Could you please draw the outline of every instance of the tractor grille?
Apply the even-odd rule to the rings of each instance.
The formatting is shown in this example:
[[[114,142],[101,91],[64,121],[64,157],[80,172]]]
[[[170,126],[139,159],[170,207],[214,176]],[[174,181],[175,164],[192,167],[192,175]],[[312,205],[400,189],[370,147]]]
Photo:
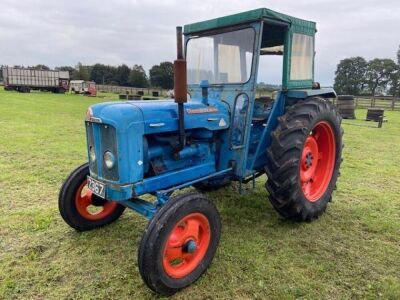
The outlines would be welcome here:
[[[118,157],[116,135],[116,129],[112,126],[105,124],[101,124],[89,122],[86,122],[87,136],[88,147],[94,147],[95,151],[97,157],[95,162],[90,161],[89,157],[89,167],[91,172],[97,175],[100,179],[102,178],[106,180],[115,181],[119,181],[118,162]],[[106,168],[105,163],[104,165],[103,155],[107,150],[113,153],[116,160],[114,167],[110,170]]]
[[[89,152],[90,147],[94,147],[95,143],[94,144],[94,139],[93,124],[89,122],[86,122],[86,127],[87,141],[88,153],[89,154]],[[90,158],[90,154],[88,156],[89,160],[89,166],[90,172],[93,176],[93,174],[98,175],[97,160],[93,162]],[[97,154],[96,152],[96,156],[97,158]]]

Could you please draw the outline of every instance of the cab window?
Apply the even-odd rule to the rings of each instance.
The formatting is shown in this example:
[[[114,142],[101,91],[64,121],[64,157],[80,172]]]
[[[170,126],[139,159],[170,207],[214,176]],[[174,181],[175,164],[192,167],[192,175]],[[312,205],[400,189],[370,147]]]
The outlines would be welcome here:
[[[292,39],[290,73],[290,80],[309,80],[313,79],[313,67],[314,45],[314,41],[313,37],[308,35],[294,33]]]

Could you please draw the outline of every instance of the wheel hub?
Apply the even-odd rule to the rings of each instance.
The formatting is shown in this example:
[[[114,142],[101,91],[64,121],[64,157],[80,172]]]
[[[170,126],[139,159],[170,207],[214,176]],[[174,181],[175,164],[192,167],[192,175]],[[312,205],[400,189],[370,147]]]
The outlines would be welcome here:
[[[305,157],[305,159],[304,163],[306,167],[306,169],[309,169],[312,165],[313,160],[314,158],[311,152],[308,152]]]
[[[76,208],[81,217],[91,221],[96,221],[104,219],[110,216],[117,208],[118,204],[115,202],[110,202],[95,195],[87,187],[87,180],[84,180],[76,192],[75,198],[75,202]],[[96,209],[91,210],[95,207]]]
[[[317,201],[327,189],[333,173],[335,162],[336,149],[335,136],[332,127],[326,121],[321,121],[315,125],[313,129],[306,139],[303,149],[300,161],[300,182],[304,196],[311,202]]]
[[[102,206],[107,203],[107,200],[104,199],[100,197],[93,194],[92,193],[91,200],[91,204],[95,206]]]
[[[314,136],[310,135],[309,135],[306,140],[302,154],[301,161],[301,181],[303,182],[307,182],[314,179],[315,173],[315,172],[318,166],[318,159],[316,159],[319,155],[318,145],[316,140]]]
[[[197,213],[192,213],[183,218],[173,229],[166,241],[163,257],[163,266],[166,273],[173,278],[181,278],[191,273],[200,263],[204,257],[209,246],[211,237],[210,232],[210,225],[208,219],[203,214]]]
[[[183,249],[182,247],[183,252],[188,253],[193,253],[195,252],[197,248],[197,244],[196,241],[192,240],[189,240],[183,247]]]

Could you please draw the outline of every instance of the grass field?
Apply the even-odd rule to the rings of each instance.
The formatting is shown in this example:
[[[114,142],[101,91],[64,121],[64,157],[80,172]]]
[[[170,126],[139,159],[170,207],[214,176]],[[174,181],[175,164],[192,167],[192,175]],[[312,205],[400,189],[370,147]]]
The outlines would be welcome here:
[[[258,178],[256,190],[240,196],[235,185],[207,195],[218,205],[223,225],[221,243],[211,268],[197,283],[172,297],[176,299],[292,299],[296,298],[313,299],[400,299],[400,112],[386,112],[388,121],[381,129],[373,128],[377,124],[359,121],[344,121],[345,136],[344,161],[334,200],[323,217],[312,223],[293,223],[280,218],[268,202],[264,187],[265,177]],[[111,96],[94,99],[81,96],[40,93],[22,94],[0,90],[0,299],[43,299],[77,298],[82,299],[147,299],[155,297],[143,284],[137,269],[137,248],[147,221],[130,211],[126,211],[119,221],[107,227],[86,233],[77,233],[65,224],[58,213],[57,200],[59,188],[70,171],[86,160],[85,140],[83,119],[87,107],[93,103],[106,100]],[[359,119],[365,117],[366,111],[360,110],[356,112]]]

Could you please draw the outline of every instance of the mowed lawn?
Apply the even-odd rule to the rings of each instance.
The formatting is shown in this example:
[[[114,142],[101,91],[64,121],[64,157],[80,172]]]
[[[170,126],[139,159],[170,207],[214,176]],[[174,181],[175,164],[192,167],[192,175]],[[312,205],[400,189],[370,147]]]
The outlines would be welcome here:
[[[175,295],[173,299],[295,299],[335,299],[364,298],[400,299],[400,112],[387,111],[388,122],[379,130],[374,123],[345,120],[345,148],[340,180],[332,202],[323,217],[313,223],[295,223],[281,219],[269,203],[264,186],[266,177],[259,177],[255,191],[240,196],[236,185],[207,194],[219,208],[223,225],[221,242],[212,266],[202,278],[190,287]],[[7,299],[96,299],[147,299],[155,297],[145,286],[140,277],[137,264],[137,249],[147,220],[127,209],[119,221],[107,227],[80,234],[67,226],[59,216],[57,203],[59,188],[71,170],[86,161],[86,151],[83,119],[87,107],[93,103],[111,99],[44,93],[22,94],[0,90],[0,299]],[[366,110],[358,110],[357,115],[360,120],[366,115]]]

